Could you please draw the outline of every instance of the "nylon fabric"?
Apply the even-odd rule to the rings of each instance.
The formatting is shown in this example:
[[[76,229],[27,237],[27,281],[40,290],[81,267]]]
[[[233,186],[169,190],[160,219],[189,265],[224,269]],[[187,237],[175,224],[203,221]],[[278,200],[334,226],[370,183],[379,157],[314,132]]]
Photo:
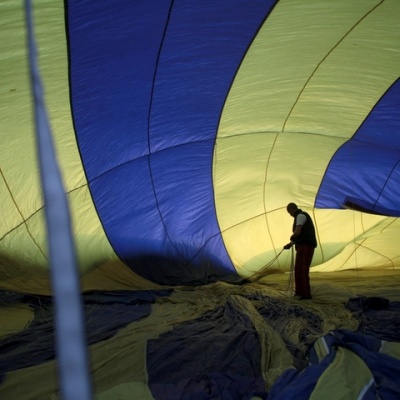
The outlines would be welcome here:
[[[171,1],[113,2],[44,0],[32,3],[39,65],[57,161],[70,211],[85,314],[93,393],[95,399],[198,400],[267,400],[329,396],[332,382],[337,382],[344,396],[400,398],[398,381],[400,230],[399,208],[400,2],[396,0],[315,0],[307,3],[294,0],[237,0]],[[0,397],[6,400],[53,399],[60,398],[59,361],[54,350],[54,294],[50,281],[50,261],[38,157],[34,135],[25,19],[22,2],[0,0],[0,55],[0,155]],[[293,253],[282,251],[290,236],[292,220],[285,208],[293,201],[314,220],[318,243],[310,269],[312,301],[293,298]],[[358,368],[366,373],[352,377]]]

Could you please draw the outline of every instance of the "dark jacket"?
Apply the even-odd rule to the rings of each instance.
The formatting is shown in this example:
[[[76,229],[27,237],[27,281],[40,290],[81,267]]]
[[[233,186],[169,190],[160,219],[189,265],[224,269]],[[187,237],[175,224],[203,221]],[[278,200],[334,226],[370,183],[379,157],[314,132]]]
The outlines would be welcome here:
[[[311,245],[317,248],[317,243],[314,225],[312,220],[308,213],[305,212],[298,208],[294,216],[293,233],[296,227],[296,217],[300,214],[306,215],[306,221],[303,226],[300,234],[295,240],[295,245]]]

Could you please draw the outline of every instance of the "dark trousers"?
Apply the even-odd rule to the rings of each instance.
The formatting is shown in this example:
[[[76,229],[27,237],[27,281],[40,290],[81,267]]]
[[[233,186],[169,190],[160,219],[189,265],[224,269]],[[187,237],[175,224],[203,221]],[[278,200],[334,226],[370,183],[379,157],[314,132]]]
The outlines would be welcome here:
[[[310,283],[309,274],[309,270],[313,256],[314,252],[314,247],[309,245],[296,245],[295,275],[295,294],[304,297],[311,297]]]

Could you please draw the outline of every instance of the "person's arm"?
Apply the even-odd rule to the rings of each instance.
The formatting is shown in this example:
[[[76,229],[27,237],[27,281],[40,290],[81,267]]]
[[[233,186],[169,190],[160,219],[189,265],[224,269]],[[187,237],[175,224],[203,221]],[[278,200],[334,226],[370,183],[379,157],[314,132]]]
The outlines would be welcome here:
[[[301,225],[297,225],[295,228],[295,229],[293,233],[290,238],[291,243],[294,243],[297,237],[299,237],[301,233],[302,229],[303,226]]]
[[[293,233],[290,238],[290,243],[288,243],[285,247],[286,249],[292,247],[295,243],[296,240],[300,235],[302,231],[302,228],[304,224],[306,221],[306,217],[305,215],[300,213],[296,218],[296,224],[295,229]]]
[[[302,230],[302,225],[297,225],[294,232],[293,233],[290,238],[290,242],[284,246],[284,249],[290,249],[295,243],[296,238],[299,236]]]

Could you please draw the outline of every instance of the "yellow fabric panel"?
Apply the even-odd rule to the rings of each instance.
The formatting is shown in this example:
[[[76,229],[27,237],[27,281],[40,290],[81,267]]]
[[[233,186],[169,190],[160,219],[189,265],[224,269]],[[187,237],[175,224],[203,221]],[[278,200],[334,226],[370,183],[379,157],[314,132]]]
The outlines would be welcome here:
[[[396,240],[400,231],[400,222],[398,219],[389,217],[382,217],[350,211],[348,212],[354,216],[353,222],[350,218],[346,221],[343,221],[343,225],[337,225],[331,224],[331,239],[336,232],[338,232],[337,236],[344,234],[346,231],[350,234],[352,229],[356,229],[357,225],[361,229],[354,231],[354,238],[352,242],[342,243],[336,254],[332,254],[330,259],[327,255],[324,261],[312,269],[316,271],[326,272],[336,270],[354,268],[366,268],[370,267],[391,268],[398,268],[400,265],[400,255]],[[361,220],[361,224],[352,223],[357,220]],[[341,213],[332,211],[338,215]],[[323,245],[324,250],[327,247]]]
[[[103,400],[119,395],[121,399],[129,400],[135,398],[151,399],[147,386],[146,347],[148,340],[157,338],[181,323],[198,319],[208,312],[220,307],[232,307],[250,318],[259,336],[262,350],[261,365],[266,385],[270,386],[284,369],[292,367],[292,360],[284,345],[283,340],[289,340],[304,351],[319,335],[328,333],[330,329],[356,329],[358,322],[354,315],[343,307],[343,300],[340,295],[335,299],[324,290],[319,291],[316,301],[304,303],[286,296],[282,289],[288,277],[281,273],[277,278],[273,277],[266,278],[265,284],[233,285],[221,282],[198,287],[188,287],[176,288],[171,296],[158,299],[149,316],[126,326],[118,331],[113,337],[89,346],[94,398]],[[45,363],[11,372],[6,375],[4,383],[0,387],[0,398],[4,400],[25,399],[58,399],[59,384],[55,361]],[[303,336],[305,327],[310,328],[309,322],[302,317],[293,318],[293,308],[294,304],[311,313],[323,321],[322,332],[319,326],[309,332],[306,343]],[[279,306],[279,312],[274,319],[266,323],[256,309],[254,300],[250,302],[248,298],[256,299],[260,295],[264,302],[271,298],[271,310]],[[370,286],[370,280],[362,279],[363,288],[357,287],[357,293]],[[28,316],[24,314],[23,322],[29,322]],[[23,326],[20,322],[16,329]],[[197,360],[186,360],[193,363]],[[96,274],[95,270],[88,274]],[[356,282],[353,275],[352,283]],[[262,305],[268,308],[268,303]],[[335,273],[336,278],[341,274]]]
[[[283,208],[287,217],[286,207],[287,203],[295,199],[298,204],[305,208],[309,209],[313,207],[316,194],[332,153],[344,142],[340,139],[320,136],[292,134],[279,135],[273,148],[268,156],[268,161],[265,171],[265,208],[267,212],[275,210],[279,208]]]
[[[5,256],[18,262],[22,267],[24,263],[30,265],[34,268],[38,267],[43,269],[47,262],[46,245],[46,238],[43,231],[40,232],[40,237],[33,234],[41,227],[36,223],[42,219],[38,212],[28,221],[17,227],[2,239],[1,243]],[[4,272],[8,273],[9,271]]]
[[[314,256],[313,265],[321,264],[324,271],[371,266],[400,267],[400,252],[392,239],[400,234],[400,227],[394,223],[394,218],[371,216],[339,210],[313,210],[314,204],[322,179],[332,157],[340,146],[354,134],[379,99],[400,74],[400,54],[393,46],[400,41],[398,22],[399,3],[395,1],[315,1],[305,3],[281,0],[275,7],[256,37],[241,65],[231,89],[222,114],[214,155],[213,173],[217,214],[226,247],[238,272],[246,276],[252,271],[259,269],[275,256],[290,237],[292,219],[287,215],[285,207],[292,200],[314,217],[320,245]],[[392,238],[378,235],[372,228],[374,224],[391,225]],[[279,259],[275,266],[287,270],[287,261]],[[375,75],[383,78],[373,79]]]
[[[400,359],[400,343],[394,342],[392,342],[382,341],[382,346],[381,344],[380,352],[388,355],[395,358]]]
[[[273,384],[280,375],[287,369],[293,366],[292,358],[283,341],[279,334],[267,324],[263,318],[253,306],[250,301],[241,296],[234,295],[230,297],[230,299],[238,310],[249,316],[260,338],[262,352],[261,357],[261,365],[263,377],[266,385],[266,390],[270,390]]]
[[[147,385],[143,385],[142,383],[138,382],[131,383],[125,383],[108,390],[100,393],[96,395],[95,400],[130,400],[134,398],[142,400],[152,400],[154,399]]]
[[[373,382],[373,378],[369,369],[363,361],[355,354],[349,350],[342,348],[338,348],[335,359],[323,373],[319,379],[310,397],[310,400],[316,400],[332,398],[334,392],[334,399],[357,399],[360,393]],[[357,371],[356,375],[353,371]]]
[[[44,86],[46,90],[46,102],[53,133],[59,163],[63,177],[65,189],[69,194],[68,198],[73,226],[73,231],[76,238],[77,254],[80,270],[84,273],[111,257],[116,257],[105,235],[93,204],[82,167],[79,153],[76,146],[74,130],[72,124],[69,94],[67,47],[65,31],[64,3],[48,1],[44,4],[37,5],[35,14],[36,32],[39,52],[40,66]],[[53,35],[48,35],[50,29]]]
[[[381,95],[399,74],[399,55],[386,46],[377,47],[374,37],[377,29],[383,43],[396,43],[398,6],[396,1],[383,2],[372,0],[360,2],[344,0],[332,2],[328,0],[307,2],[298,2],[283,0],[278,2],[247,53],[233,85],[222,116],[219,135],[223,137],[238,134],[264,131],[277,133],[285,131],[319,134],[345,138],[351,136]],[[369,97],[365,96],[366,81],[353,80],[362,71],[373,71],[380,67],[387,77],[387,81],[376,80],[367,84]],[[316,109],[308,107],[307,111],[302,107],[311,101]],[[304,98],[305,89],[313,88],[312,93]],[[388,66],[381,62],[382,58],[389,61]],[[351,103],[342,103],[349,96]],[[317,124],[312,122],[318,117]],[[325,76],[317,76],[323,72]]]
[[[0,29],[2,38],[0,50],[2,55],[2,61],[0,65],[0,75],[2,91],[0,105],[0,110],[2,117],[0,121],[0,130],[2,134],[2,139],[0,143],[2,180],[6,181],[8,196],[14,199],[14,206],[6,209],[1,208],[2,218],[6,224],[13,227],[22,222],[9,219],[14,218],[15,208],[26,220],[41,206],[39,178],[36,163],[36,153],[31,104],[30,84],[28,72],[28,62],[27,57],[24,10],[22,2],[1,2],[2,17],[0,23]]]
[[[218,217],[222,231],[241,223],[254,217],[265,213],[264,204],[264,184],[266,164],[266,155],[273,144],[275,139],[274,135],[266,135],[262,133],[250,135],[244,135],[218,140],[214,150],[213,171],[214,180],[218,185],[218,192],[216,198],[216,205],[218,212]],[[229,206],[224,207],[219,205],[219,202],[229,198]]]
[[[161,288],[165,289],[166,285],[162,287],[139,276],[134,273],[124,264],[119,260],[112,260],[100,265],[86,274],[82,276],[82,287],[84,291],[99,290],[156,290]]]
[[[64,5],[62,1],[48,1],[36,3],[34,9],[35,37],[37,42],[39,61],[39,66],[45,94],[46,106],[51,126],[59,164],[63,177],[65,189],[69,192],[87,184],[85,176],[82,168],[80,156],[76,146],[74,130],[71,115],[68,71],[69,65],[67,55],[67,47],[65,27]]]
[[[52,361],[38,366],[21,369],[7,373],[6,377],[0,388],[0,395],[2,399],[7,400],[17,399],[32,400],[42,400],[57,399],[58,385],[58,377],[54,361]]]
[[[82,275],[81,282],[82,291],[104,290],[106,291],[113,290],[156,290],[162,287],[139,276],[133,272],[124,264],[120,260],[114,259],[103,263],[87,273]],[[26,264],[22,262],[18,264],[14,258],[11,263],[3,258],[0,261],[3,266],[0,270],[2,277],[1,286],[3,290],[16,291],[23,293],[29,293],[47,295],[51,292],[51,283],[49,279],[49,270],[40,268],[35,268],[33,264],[26,271]],[[12,269],[6,267],[12,265]]]
[[[224,232],[224,240],[233,263],[242,276],[249,276],[258,271],[261,265],[265,265],[276,256],[272,245],[268,228],[265,222],[265,216],[259,216],[244,222],[240,225],[232,227]]]
[[[92,389],[96,399],[98,394],[100,399],[108,398],[113,393],[121,393],[121,385],[129,384],[130,388],[138,389],[137,393],[131,392],[129,397],[122,397],[123,399],[140,398],[136,395],[148,394],[142,399],[149,400],[153,399],[147,387],[147,375],[145,361],[145,355],[146,343],[149,338],[153,338],[171,327],[168,323],[164,325],[155,305],[155,311],[147,318],[131,324],[122,329],[114,336],[107,340],[99,342],[89,347],[91,368]],[[53,360],[37,366],[22,369],[8,373],[4,382],[0,387],[0,397],[5,400],[20,398],[25,400],[58,399],[59,383],[56,370],[57,366]],[[44,385],[37,385],[37,382],[44,382]]]
[[[311,213],[316,191],[327,165],[318,162],[319,158],[337,146],[338,139],[306,136],[302,141],[297,141],[295,135],[280,136],[276,140],[275,135],[259,134],[252,135],[256,140],[249,140],[248,136],[243,135],[228,139],[224,138],[218,141],[214,163],[215,200],[218,219],[226,247],[237,270],[242,274],[260,267],[259,260],[265,264],[272,253],[280,251],[289,240],[291,231],[292,219],[286,211],[286,205],[295,198],[304,210]],[[300,159],[292,156],[298,152],[304,154]],[[322,151],[315,152],[316,146]],[[242,183],[247,180],[249,185]],[[307,168],[312,164],[314,168]]]
[[[0,210],[0,244],[7,233],[21,224],[41,206],[41,201],[37,198],[40,194],[39,178],[35,172],[36,158],[32,126],[29,80],[27,72],[25,21],[21,2],[2,2],[1,7],[0,31],[2,39],[0,43],[0,52],[2,60],[0,64],[0,84],[1,90],[0,113],[2,117],[0,121],[0,128],[1,136],[0,147],[1,161],[0,192],[2,203]]]
[[[306,3],[282,0],[275,7],[249,49],[233,84],[222,115],[214,155],[214,180],[217,215],[227,249],[237,270],[246,276],[261,268],[275,256],[288,239],[291,223],[284,209],[288,201],[295,201],[314,216],[321,245],[317,250],[313,262],[322,271],[370,266],[397,267],[400,263],[400,252],[394,242],[400,229],[396,221],[382,217],[377,225],[388,225],[380,235],[369,226],[361,228],[359,216],[351,212],[323,210],[313,210],[314,200],[325,171],[333,154],[356,131],[375,103],[400,73],[400,53],[394,44],[400,42],[398,25],[399,3],[395,0],[338,1],[316,0]],[[46,235],[43,206],[37,160],[27,55],[25,17],[22,2],[0,1],[2,16],[0,23],[1,44],[0,85],[1,139],[0,194],[3,205],[0,210],[0,272],[7,278],[0,281],[0,287],[45,293],[49,286]],[[67,46],[65,35],[64,2],[45,0],[34,4],[34,21],[40,68],[54,141],[71,210],[79,267],[83,275],[117,258],[104,233],[91,199],[74,136],[69,97]],[[276,267],[287,271],[289,259],[281,256]],[[7,269],[10,262],[16,265],[12,272]]]
[[[313,271],[310,275],[313,299],[318,299],[318,302],[329,304],[336,299],[343,304],[349,299],[361,295],[368,297],[383,297],[393,301],[400,301],[400,293],[398,289],[400,283],[400,269],[392,269],[370,268],[358,268],[338,271],[319,273]],[[280,282],[281,278],[280,275],[276,275],[270,278]],[[350,330],[357,330],[357,325]]]
[[[117,257],[111,247],[98,218],[95,208],[93,204],[87,184],[85,186],[70,192],[68,198],[70,206],[73,225],[73,230],[75,233],[75,242],[78,260],[81,271],[85,273],[102,264],[111,260],[116,260]]]
[[[345,137],[351,137],[381,96],[398,77],[400,73],[400,53],[393,50],[393,45],[400,42],[399,17],[399,6],[397,0],[385,1],[342,1],[338,2],[322,1],[319,6],[328,12],[331,7],[332,15],[326,14],[326,19],[314,16],[316,20],[314,24],[302,15],[302,23],[314,25],[318,25],[326,40],[329,36],[328,30],[334,27],[335,33],[340,33],[340,37],[332,37],[331,48],[325,48],[326,53],[313,73],[299,97],[284,130],[296,130],[306,122],[308,132]],[[299,51],[314,53],[314,46],[321,42],[317,32],[315,38],[308,37],[308,45]],[[337,29],[338,25],[343,27],[342,31]],[[292,10],[293,1],[289,5]],[[379,79],[373,78],[379,75]]]
[[[47,252],[47,238],[36,145],[28,62],[28,52],[26,42],[25,11],[22,2],[1,1],[0,5],[2,16],[0,23],[0,32],[1,36],[0,51],[2,58],[0,65],[1,92],[0,111],[2,117],[0,121],[0,130],[2,137],[0,144],[1,163],[0,168],[0,194],[2,201],[0,213],[0,271],[9,276],[9,265],[3,262],[4,257],[17,266],[12,273],[12,282],[7,279],[0,281],[0,287],[9,288],[15,285],[14,289],[44,293],[49,285],[47,281],[48,275],[40,272],[36,279],[31,278],[37,274],[37,270],[48,269]],[[69,93],[67,47],[65,32],[64,2],[46,0],[34,3],[34,28],[38,54],[40,71],[44,89],[46,105],[54,140],[54,144],[70,207],[73,226],[73,233],[76,239],[78,264],[82,273],[86,273],[100,264],[116,257],[104,233],[91,199],[76,143],[71,116]]]
[[[17,207],[15,207],[15,201],[11,194],[8,186],[8,182],[5,177],[2,169],[0,169],[0,197],[2,201],[2,209],[7,210],[8,214],[8,218],[3,220],[0,226],[0,241],[13,229],[17,226],[21,225],[24,221],[23,217]],[[2,147],[3,140],[0,143],[0,151],[5,151]],[[1,108],[1,102],[0,105]]]
[[[1,248],[0,255],[0,273],[1,277],[0,284],[0,289],[15,291],[48,294],[50,285],[49,278],[49,269],[46,267],[48,262],[46,252],[47,247],[45,242],[44,231],[40,229],[41,213],[36,213],[27,221],[23,224],[18,226],[2,239],[0,243]],[[34,234],[39,232],[40,237]]]
[[[151,313],[148,317],[128,325],[111,338],[90,346],[91,377],[93,382],[93,391],[99,399],[108,398],[114,393],[125,393],[127,387],[137,389],[139,392],[131,392],[129,397],[121,397],[125,399],[137,398],[144,393],[149,396],[142,399],[152,399],[147,387],[146,356],[146,346],[147,340],[156,338],[161,334],[168,331],[179,322],[188,321],[200,316],[206,311],[214,309],[217,305],[225,303],[225,297],[210,299],[209,292],[198,291],[196,298],[198,302],[193,303],[193,292],[178,291],[168,299],[160,299],[158,304],[153,305]],[[5,400],[18,398],[39,400],[40,399],[56,398],[58,390],[54,360],[40,365],[15,371],[7,374],[5,381],[0,387],[0,397]],[[46,382],[46,385],[37,385],[37,382]],[[188,304],[188,297],[192,299],[192,304]]]
[[[394,244],[394,238],[400,233],[400,222],[395,218],[366,214],[349,210],[323,210],[301,207],[313,217],[317,231],[319,245],[315,251],[311,270],[322,272],[358,268],[398,268],[400,264],[399,248]],[[244,276],[248,277],[273,260],[289,240],[292,224],[292,219],[284,208],[255,217],[224,231],[224,240],[232,256],[232,260],[238,271]],[[290,252],[285,250],[271,266],[271,270],[289,271],[291,264]]]
[[[144,366],[143,348],[136,346],[136,353],[133,347],[115,349],[111,342],[106,345],[102,344],[103,351],[94,349],[91,354],[93,356],[92,367],[93,372],[91,376],[93,399],[102,400],[112,399],[129,400],[134,398],[146,400],[154,400],[146,383],[134,380],[138,371],[141,379],[145,379]],[[5,381],[0,388],[0,393],[2,400],[13,400],[17,398],[27,400],[61,400],[58,375],[54,360],[40,365],[19,370],[8,373]],[[105,359],[97,360],[97,354]]]
[[[28,327],[34,318],[34,314],[33,310],[26,306],[22,304],[15,304],[17,305],[0,306],[0,340],[7,336],[17,333],[22,330]]]
[[[399,74],[400,56],[384,43],[395,43],[399,34],[395,2],[317,1],[304,3],[300,2],[280,1],[255,39],[238,73],[223,111],[214,157],[214,180],[217,215],[228,251],[237,270],[245,275],[258,268],[281,249],[290,236],[292,219],[287,217],[285,207],[288,202],[294,201],[313,216],[317,227],[320,245],[314,256],[313,265],[322,264],[321,271],[372,265],[398,266],[399,251],[393,249],[393,239],[375,237],[368,221],[359,222],[360,213],[312,209],[324,173],[334,152],[353,134],[388,87]],[[372,224],[386,223],[388,218],[367,215],[364,220],[373,220]],[[385,239],[392,262],[378,250]],[[361,235],[371,234],[371,238],[363,241],[363,249],[355,243]],[[387,79],[370,79],[377,70],[382,71]],[[279,268],[288,268],[287,262],[277,261]],[[399,234],[399,226],[392,225],[391,233]]]
[[[373,103],[365,105],[365,100],[360,94],[362,102],[354,101],[355,109],[351,108],[343,115],[342,99],[354,93],[354,86],[348,86],[352,77],[365,67],[365,59],[360,59],[363,54],[371,55],[372,49],[364,46],[360,50],[361,54],[356,54],[353,46],[345,47],[350,32],[356,27],[364,41],[375,27],[369,19],[362,19],[380,2],[375,0],[361,2],[344,0],[332,2],[328,0],[322,1],[295,2],[287,0],[279,1],[254,41],[245,58],[234,82],[222,118],[219,134],[223,136],[260,131],[266,129],[270,132],[298,131],[324,135],[346,137],[351,136],[370,110]],[[301,97],[305,87],[319,88],[318,92],[312,94],[313,106],[318,107],[305,113],[295,110],[303,101]],[[378,81],[374,101],[378,100],[391,81],[389,76],[385,87]],[[331,74],[318,83],[315,74],[323,69]],[[339,69],[336,63],[340,62],[345,67],[351,60],[351,69]],[[381,53],[392,55],[390,50],[382,48]],[[388,30],[395,33],[396,22]],[[296,117],[291,123],[292,106]],[[340,51],[340,56],[333,60],[333,55]],[[395,66],[393,74],[398,73],[398,66]],[[318,116],[318,124],[311,123]],[[335,90],[336,85],[340,86],[340,91]],[[397,18],[395,14],[388,19]]]

